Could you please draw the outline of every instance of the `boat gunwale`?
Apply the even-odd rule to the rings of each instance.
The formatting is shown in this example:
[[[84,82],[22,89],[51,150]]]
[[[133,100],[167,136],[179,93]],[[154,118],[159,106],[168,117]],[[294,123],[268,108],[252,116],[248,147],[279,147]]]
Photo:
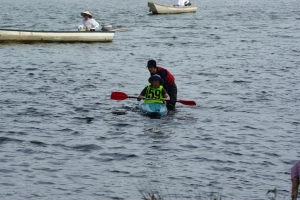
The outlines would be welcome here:
[[[113,40],[99,41],[75,41],[77,40],[68,41],[58,40],[56,41],[52,40],[54,41],[48,40],[0,40],[0,45],[3,44],[11,43],[20,44],[25,44],[42,43],[63,43],[61,44],[66,43],[112,43]]]

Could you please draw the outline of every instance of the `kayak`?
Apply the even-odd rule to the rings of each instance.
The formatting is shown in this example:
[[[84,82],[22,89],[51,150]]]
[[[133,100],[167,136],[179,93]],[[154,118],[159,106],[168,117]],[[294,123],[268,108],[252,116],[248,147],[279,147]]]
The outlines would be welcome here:
[[[157,103],[147,103],[141,102],[139,105],[140,110],[145,114],[151,117],[158,117],[166,115],[168,111],[166,106],[165,104]]]

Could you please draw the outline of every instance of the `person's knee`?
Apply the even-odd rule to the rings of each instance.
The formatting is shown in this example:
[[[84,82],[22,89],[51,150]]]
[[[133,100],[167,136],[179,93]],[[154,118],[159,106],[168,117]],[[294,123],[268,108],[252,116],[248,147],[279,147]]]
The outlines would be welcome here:
[[[175,108],[176,102],[172,101],[168,101],[167,104],[168,111],[169,110],[174,110]]]
[[[170,110],[175,110],[175,106],[170,104],[167,104],[167,109]]]

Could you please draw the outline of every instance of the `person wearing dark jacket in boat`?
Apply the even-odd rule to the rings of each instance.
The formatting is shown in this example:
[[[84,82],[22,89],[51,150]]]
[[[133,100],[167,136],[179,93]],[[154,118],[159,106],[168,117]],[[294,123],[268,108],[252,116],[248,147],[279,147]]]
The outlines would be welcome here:
[[[155,60],[149,60],[147,64],[147,67],[150,73],[150,77],[151,76],[158,74],[163,80],[163,86],[164,88],[167,92],[170,97],[170,99],[171,100],[167,101],[167,108],[170,110],[174,110],[175,108],[176,103],[177,99],[177,87],[175,83],[175,79],[173,75],[166,69],[160,66],[157,66]]]

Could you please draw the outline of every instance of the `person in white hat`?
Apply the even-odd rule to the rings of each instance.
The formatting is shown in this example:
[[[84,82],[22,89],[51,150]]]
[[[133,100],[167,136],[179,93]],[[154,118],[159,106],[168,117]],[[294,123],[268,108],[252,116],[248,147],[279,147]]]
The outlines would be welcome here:
[[[93,19],[92,14],[88,11],[84,11],[86,12],[82,12],[81,15],[84,18],[82,22],[78,27],[78,31],[94,31],[98,29],[99,29],[99,23],[95,20]]]

